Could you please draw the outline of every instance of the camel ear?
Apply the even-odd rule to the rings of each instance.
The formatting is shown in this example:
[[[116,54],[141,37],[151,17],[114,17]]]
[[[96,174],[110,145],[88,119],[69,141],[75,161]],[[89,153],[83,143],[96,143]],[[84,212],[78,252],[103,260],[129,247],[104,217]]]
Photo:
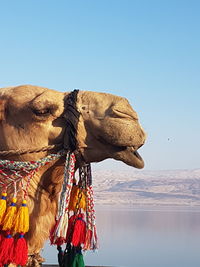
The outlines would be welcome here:
[[[0,102],[0,122],[5,119],[5,106],[6,100],[5,99],[1,99]]]

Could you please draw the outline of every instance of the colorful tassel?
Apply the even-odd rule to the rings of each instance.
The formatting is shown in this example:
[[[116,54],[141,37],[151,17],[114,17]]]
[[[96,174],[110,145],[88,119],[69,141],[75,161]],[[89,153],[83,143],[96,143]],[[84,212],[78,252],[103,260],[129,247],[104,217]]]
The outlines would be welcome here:
[[[50,238],[51,244],[58,245],[56,246],[60,246],[65,242],[68,226],[68,213],[66,210],[65,212],[57,221],[55,225],[50,232]]]
[[[66,238],[66,243],[71,243],[72,238],[74,229],[75,222],[77,218],[77,215],[72,215],[69,220],[68,224],[68,228]]]
[[[71,192],[69,206],[69,210],[75,211],[76,210],[76,206],[78,202],[79,204],[78,206],[80,210],[82,208],[85,212],[86,208],[86,194],[85,190],[81,188],[77,185],[73,185]],[[81,194],[81,199],[80,197]]]
[[[19,208],[14,221],[14,225],[13,230],[17,233],[24,233],[28,232],[29,228],[29,215],[28,208],[26,202],[26,200],[23,200],[21,207]]]
[[[0,243],[1,245],[1,241],[2,241],[4,236],[2,231],[0,231]]]
[[[76,185],[76,181],[77,180],[73,179],[73,184],[70,194],[70,199],[68,209],[70,210],[74,210],[75,208],[74,203],[76,206],[75,198],[76,200],[77,196],[78,186]]]
[[[26,202],[26,200],[23,200],[21,205],[17,212],[14,222],[13,227],[14,232],[19,233],[20,233],[19,237],[16,241],[13,253],[13,263],[17,264],[15,265],[19,265],[23,266],[27,264],[26,263],[28,259],[28,250],[27,243],[24,237],[24,235],[29,229],[29,215],[28,208]]]
[[[76,253],[74,248],[69,244],[67,244],[66,247],[66,249],[64,253],[62,261],[60,267],[72,267],[73,261],[74,263],[75,253]]]
[[[85,266],[82,253],[81,251],[81,247],[72,247],[71,245],[67,244],[67,252],[65,252],[63,257],[63,261],[60,266],[71,267],[85,267]]]
[[[13,260],[13,252],[14,244],[14,240],[11,234],[9,233],[11,232],[7,232],[6,235],[6,237],[4,237],[0,245],[0,264],[4,265],[7,264],[11,263]]]
[[[77,253],[75,256],[71,267],[85,267],[85,266],[82,253]]]
[[[57,246],[58,254],[58,262],[60,267],[63,267],[63,261],[64,255],[64,251],[63,251],[61,246],[59,245]]]
[[[4,231],[2,231],[2,229],[0,230],[0,244],[1,244],[1,242],[4,240],[5,237],[5,232]],[[1,245],[0,246],[1,246]]]
[[[16,203],[17,199],[15,198],[13,198],[11,203],[9,207],[8,206],[4,219],[3,217],[2,226],[2,230],[6,231],[7,230],[11,230],[13,226],[13,224],[16,214]]]
[[[60,233],[59,237],[65,239],[67,233],[68,225],[68,213],[66,209],[62,217],[61,218]]]
[[[77,247],[78,246],[82,246],[80,245],[85,243],[86,233],[86,223],[83,218],[84,218],[84,214],[79,214],[77,217],[74,227],[73,232],[72,241],[71,241],[73,245],[73,246]]]
[[[1,223],[3,218],[6,210],[6,201],[7,193],[5,192],[3,192],[0,200],[0,225]]]
[[[55,245],[60,246],[65,243],[65,241],[66,237],[63,237],[55,235],[56,232],[57,234],[58,224],[59,226],[59,222],[58,220],[52,229],[51,228],[50,235],[50,241],[51,245]]]
[[[21,233],[19,237],[16,241],[14,248],[13,254],[13,258],[12,263],[16,263],[14,264],[22,266],[26,265],[28,258],[28,250],[27,243],[24,237],[24,233]]]

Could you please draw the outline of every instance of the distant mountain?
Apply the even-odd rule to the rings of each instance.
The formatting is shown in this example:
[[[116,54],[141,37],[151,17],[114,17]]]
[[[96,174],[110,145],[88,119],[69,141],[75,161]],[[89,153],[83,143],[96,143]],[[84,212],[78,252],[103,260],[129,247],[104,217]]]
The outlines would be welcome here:
[[[124,171],[102,170],[94,170],[93,175],[93,185],[94,187],[96,204],[115,204],[138,205],[146,205],[187,206],[200,206],[200,169],[196,169],[192,170],[180,170],[158,171],[148,171],[128,170]]]

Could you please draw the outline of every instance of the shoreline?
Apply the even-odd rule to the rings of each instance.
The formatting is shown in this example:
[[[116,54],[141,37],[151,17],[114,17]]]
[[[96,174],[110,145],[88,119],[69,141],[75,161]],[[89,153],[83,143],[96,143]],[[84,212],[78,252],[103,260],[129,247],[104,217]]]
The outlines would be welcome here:
[[[185,205],[150,205],[152,204],[146,205],[135,205],[117,204],[95,204],[95,208],[97,212],[100,211],[108,210],[112,209],[113,210],[123,210],[142,211],[156,211],[163,212],[167,211],[176,212],[200,212],[200,205],[193,206]]]

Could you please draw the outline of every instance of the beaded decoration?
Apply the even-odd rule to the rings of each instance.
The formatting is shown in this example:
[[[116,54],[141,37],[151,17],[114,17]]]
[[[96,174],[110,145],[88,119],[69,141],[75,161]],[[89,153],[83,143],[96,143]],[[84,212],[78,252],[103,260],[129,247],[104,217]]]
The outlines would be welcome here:
[[[64,176],[63,183],[58,202],[58,207],[55,224],[50,233],[50,238],[51,244],[58,246],[59,254],[59,260],[60,266],[72,266],[75,262],[77,266],[84,266],[83,258],[81,250],[95,250],[97,247],[97,239],[95,221],[94,209],[93,192],[91,182],[91,165],[87,164],[79,168],[79,181],[77,182],[75,178],[75,166],[76,158],[74,153],[67,152],[64,170]],[[52,154],[38,161],[22,162],[6,160],[0,160],[0,183],[2,191],[0,202],[0,265],[4,265],[12,263],[23,266],[27,264],[28,252],[26,240],[23,235],[29,231],[29,214],[26,200],[31,179],[38,169],[43,166],[62,157],[65,153],[61,151],[56,154]],[[7,191],[14,192],[11,203],[8,207],[6,203]],[[17,197],[20,192],[23,192],[23,199],[19,208],[17,204]],[[66,248],[63,253],[61,246],[66,242]]]
[[[32,176],[37,172],[39,168],[59,158],[65,154],[61,151],[56,154],[51,154],[44,158],[37,161],[23,162],[16,161],[10,160],[0,160],[0,185],[2,193],[0,201],[0,266],[12,263],[23,266],[26,265],[28,257],[28,251],[26,239],[24,237],[25,233],[27,233],[29,229],[29,214],[26,199],[28,195],[28,190]],[[12,200],[9,206],[7,208],[7,192],[13,192]],[[17,198],[19,195],[23,197],[21,204],[17,203]]]

